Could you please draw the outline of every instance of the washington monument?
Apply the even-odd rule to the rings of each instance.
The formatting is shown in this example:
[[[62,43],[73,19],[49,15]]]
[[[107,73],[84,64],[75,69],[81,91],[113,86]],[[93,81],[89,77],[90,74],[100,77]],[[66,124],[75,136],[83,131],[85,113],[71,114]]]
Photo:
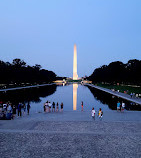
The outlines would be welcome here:
[[[76,44],[74,44],[74,50],[73,63],[73,80],[77,80],[78,79],[77,68],[77,53]]]

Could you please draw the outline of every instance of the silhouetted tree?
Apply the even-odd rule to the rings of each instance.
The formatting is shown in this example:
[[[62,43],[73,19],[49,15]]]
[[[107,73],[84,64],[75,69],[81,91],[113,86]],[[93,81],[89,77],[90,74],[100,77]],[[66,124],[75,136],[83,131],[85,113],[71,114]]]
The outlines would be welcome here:
[[[12,64],[15,66],[19,67],[23,67],[27,64],[22,60],[17,58],[13,60]]]
[[[107,66],[108,65],[104,65],[99,68],[95,69],[93,73],[87,78],[95,82],[102,82],[115,83],[119,82],[120,83],[126,83],[137,84],[141,84],[141,60],[133,59],[134,60],[130,60],[125,64],[123,64],[123,63],[119,61],[112,62]]]
[[[54,72],[43,69],[41,69],[41,65],[36,64],[33,67],[26,64],[23,60],[17,58],[15,59],[14,59],[12,63],[1,61],[0,62],[0,72],[1,76],[0,79],[0,83],[23,83],[21,82],[28,83],[35,83],[33,82],[39,83],[43,83],[43,82],[47,83],[52,81],[56,79],[56,74]]]

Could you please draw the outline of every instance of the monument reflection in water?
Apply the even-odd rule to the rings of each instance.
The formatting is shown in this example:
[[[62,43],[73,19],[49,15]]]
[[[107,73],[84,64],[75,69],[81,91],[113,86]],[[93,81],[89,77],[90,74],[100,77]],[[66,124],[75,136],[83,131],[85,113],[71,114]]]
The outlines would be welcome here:
[[[107,93],[101,91],[94,88],[81,85],[82,84],[72,83],[74,84],[70,84],[63,86],[62,84],[57,86],[55,84],[43,87],[39,87],[26,89],[17,90],[4,92],[0,92],[0,101],[4,103],[8,102],[9,101],[13,104],[18,105],[19,101],[20,102],[27,104],[27,102],[30,102],[31,108],[31,112],[43,112],[43,106],[44,104],[47,100],[51,102],[59,103],[59,110],[60,108],[60,103],[63,102],[64,104],[64,111],[81,111],[81,101],[83,101],[84,105],[84,111],[91,111],[91,110],[93,106],[97,112],[101,107],[103,111],[116,110],[117,101],[121,101],[120,102],[124,101],[126,105],[125,109],[128,110],[137,110],[141,111],[141,106],[134,104],[120,98],[114,97],[111,95]]]
[[[73,110],[77,110],[77,92],[78,84],[74,83],[73,86]]]

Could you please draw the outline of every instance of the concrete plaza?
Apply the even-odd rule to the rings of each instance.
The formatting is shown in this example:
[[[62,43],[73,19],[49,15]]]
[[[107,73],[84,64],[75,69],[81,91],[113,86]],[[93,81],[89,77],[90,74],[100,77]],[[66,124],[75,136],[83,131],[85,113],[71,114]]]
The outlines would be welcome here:
[[[63,112],[41,113],[34,113],[30,115],[26,115],[20,118],[15,118],[15,120],[0,120],[0,158],[12,158],[21,157],[25,158],[30,157],[37,158],[41,157],[46,158],[54,157],[58,158],[65,158],[69,157],[76,158],[92,158],[96,157],[100,158],[111,157],[109,158],[127,157],[127,158],[131,157],[140,158],[141,156],[141,112],[137,111],[126,111],[122,113],[115,111],[105,111],[103,119],[101,121],[97,116],[94,121],[91,117],[90,112],[86,111],[82,112],[74,111],[67,112]]]

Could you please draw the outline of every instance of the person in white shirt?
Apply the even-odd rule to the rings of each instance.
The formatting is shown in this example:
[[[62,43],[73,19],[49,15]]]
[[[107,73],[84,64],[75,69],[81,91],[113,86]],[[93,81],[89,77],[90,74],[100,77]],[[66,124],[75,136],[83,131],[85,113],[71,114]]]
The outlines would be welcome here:
[[[48,104],[48,100],[44,105],[44,112],[48,112],[48,108],[49,108]]]
[[[12,108],[10,104],[9,104],[7,108],[7,111],[11,112],[12,110]]]
[[[121,105],[122,111],[124,111],[125,105],[124,101],[123,103],[122,101],[122,107]]]
[[[52,103],[51,105],[50,101],[48,104],[49,108],[49,112],[51,112]]]
[[[92,117],[95,118],[95,111],[93,106],[91,113]]]
[[[7,104],[3,104],[3,108],[5,112],[7,109]]]

